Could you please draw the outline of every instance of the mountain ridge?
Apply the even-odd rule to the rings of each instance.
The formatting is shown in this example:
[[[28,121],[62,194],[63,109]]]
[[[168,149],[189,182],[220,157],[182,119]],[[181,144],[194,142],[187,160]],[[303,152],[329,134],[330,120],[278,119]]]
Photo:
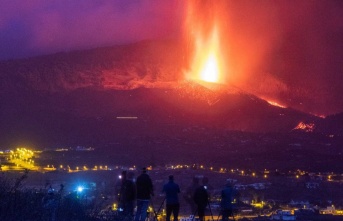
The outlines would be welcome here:
[[[153,42],[143,42],[134,44],[100,48],[82,51],[62,52],[54,54],[24,59],[5,61],[0,62],[0,81],[3,89],[14,90],[25,88],[30,88],[35,90],[52,91],[71,90],[86,87],[93,87],[119,89],[132,89],[140,86],[151,84],[152,88],[155,83],[175,81],[182,75],[181,65],[182,59],[177,53],[182,49],[178,48],[179,44],[168,41]]]

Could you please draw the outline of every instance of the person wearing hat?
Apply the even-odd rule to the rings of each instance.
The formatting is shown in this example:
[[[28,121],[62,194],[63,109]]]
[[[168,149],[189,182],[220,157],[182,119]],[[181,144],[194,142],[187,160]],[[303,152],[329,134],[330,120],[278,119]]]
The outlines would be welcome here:
[[[178,196],[178,195],[180,192],[180,190],[179,185],[174,182],[174,178],[173,175],[170,175],[169,177],[169,181],[163,187],[163,191],[166,195],[166,221],[170,221],[171,214],[173,213],[174,221],[177,221],[180,207]]]
[[[152,181],[150,177],[147,173],[146,167],[142,169],[142,174],[137,177],[136,186],[136,190],[137,190],[136,194],[137,198],[137,211],[135,217],[135,221],[145,221],[145,220],[147,216],[147,212],[148,206],[152,195],[153,196],[154,195],[153,190],[153,186]]]

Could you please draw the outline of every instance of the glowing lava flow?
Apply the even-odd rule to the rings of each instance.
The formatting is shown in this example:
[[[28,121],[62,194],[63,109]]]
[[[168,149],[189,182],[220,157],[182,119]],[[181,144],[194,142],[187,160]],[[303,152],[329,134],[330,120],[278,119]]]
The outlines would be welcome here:
[[[292,130],[302,130],[308,132],[313,132],[315,128],[315,124],[313,123],[307,123],[301,122]]]
[[[282,108],[287,108],[287,107],[276,102],[268,100],[265,100],[271,105],[276,106]]]

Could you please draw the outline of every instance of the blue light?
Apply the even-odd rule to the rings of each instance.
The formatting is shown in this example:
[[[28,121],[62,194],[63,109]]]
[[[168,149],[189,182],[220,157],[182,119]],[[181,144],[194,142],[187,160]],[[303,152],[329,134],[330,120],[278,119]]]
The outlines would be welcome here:
[[[81,192],[85,189],[81,186],[79,186],[78,188],[77,186],[77,191],[80,192]]]

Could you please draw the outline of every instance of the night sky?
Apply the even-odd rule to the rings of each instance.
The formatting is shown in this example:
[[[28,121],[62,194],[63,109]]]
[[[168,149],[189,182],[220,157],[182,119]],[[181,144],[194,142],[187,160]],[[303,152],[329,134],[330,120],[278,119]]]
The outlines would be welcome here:
[[[208,19],[208,10],[217,10],[222,26],[223,51],[227,49],[230,58],[236,69],[231,82],[246,90],[293,107],[314,113],[327,115],[343,111],[343,86],[343,0],[313,0],[286,1],[280,0],[274,1],[260,0],[252,1],[248,0],[236,1],[204,1],[197,1],[199,21]],[[0,0],[0,60],[19,58],[70,50],[130,43],[146,39],[155,39],[164,38],[179,39],[185,37],[185,25],[187,6],[192,1],[172,0],[155,1],[151,0],[78,0],[73,1],[65,0],[52,1],[38,0]],[[217,5],[209,8],[208,5]]]
[[[182,11],[180,1],[170,0],[159,1],[141,0],[77,0],[73,1],[65,0],[48,1],[42,0],[0,0],[0,60],[5,59],[30,56],[34,55],[75,49],[92,48],[102,46],[110,46],[116,44],[131,43],[146,39],[167,38],[178,37],[181,32],[180,27],[182,27]]]

